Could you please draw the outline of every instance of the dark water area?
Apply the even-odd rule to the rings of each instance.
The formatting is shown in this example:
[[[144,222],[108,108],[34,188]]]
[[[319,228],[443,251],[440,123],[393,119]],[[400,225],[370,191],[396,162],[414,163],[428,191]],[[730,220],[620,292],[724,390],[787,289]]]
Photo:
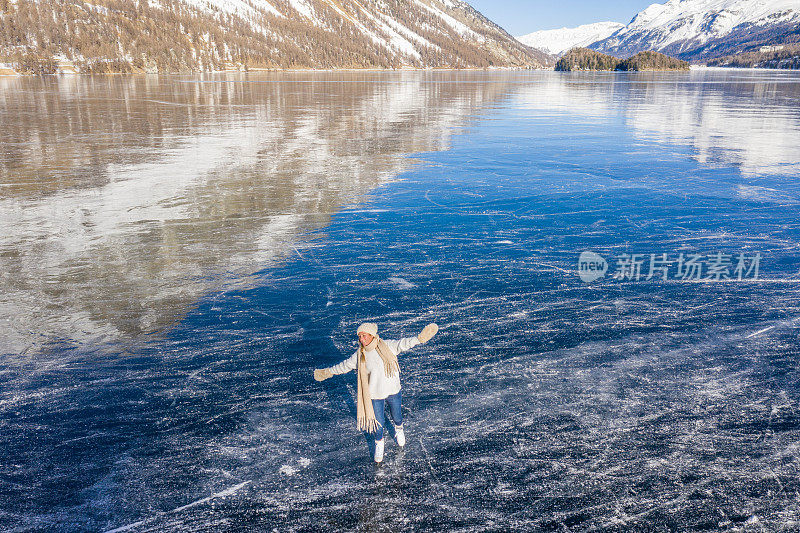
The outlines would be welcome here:
[[[1,217],[14,223],[2,241],[4,337],[0,370],[0,527],[17,531],[420,530],[471,531],[773,531],[800,528],[798,330],[800,323],[800,80],[794,72],[706,71],[683,73],[478,73],[308,74],[223,78],[80,78],[67,88],[19,79],[0,87],[3,130]],[[355,327],[375,320],[386,338],[412,336],[431,320],[442,328],[431,342],[400,355],[407,446],[401,451],[389,435],[383,465],[372,463],[369,439],[355,430],[355,373],[315,382],[311,370],[339,363],[355,348]],[[676,271],[678,254],[702,256],[706,269],[718,252],[731,256],[727,279],[681,279]],[[613,278],[623,254],[640,254],[646,263],[667,253],[669,278]],[[608,260],[609,274],[588,284],[579,277],[578,257],[589,250]],[[737,255],[760,258],[759,275],[736,279]],[[72,125],[47,125],[54,109],[64,109]],[[69,158],[52,159],[56,143]]]

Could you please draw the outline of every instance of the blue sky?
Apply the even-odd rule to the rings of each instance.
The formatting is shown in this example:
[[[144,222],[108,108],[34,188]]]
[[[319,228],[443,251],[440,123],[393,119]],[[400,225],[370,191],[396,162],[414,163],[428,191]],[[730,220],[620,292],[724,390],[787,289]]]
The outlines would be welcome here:
[[[465,0],[490,19],[504,28],[512,35],[517,36],[539,30],[576,26],[589,23],[609,20],[627,24],[634,15],[653,3],[665,3],[667,0],[614,0],[614,2],[590,0]]]

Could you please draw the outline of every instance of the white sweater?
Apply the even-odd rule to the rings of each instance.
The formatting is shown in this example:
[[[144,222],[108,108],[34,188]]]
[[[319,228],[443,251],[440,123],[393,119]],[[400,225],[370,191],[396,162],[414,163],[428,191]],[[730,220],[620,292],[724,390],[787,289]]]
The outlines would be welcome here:
[[[386,377],[383,361],[376,350],[366,350],[365,355],[366,367],[368,378],[370,397],[375,400],[383,399],[400,391],[401,387],[399,372],[391,377]],[[383,339],[393,353],[398,354],[420,344],[418,337],[410,337],[397,340]],[[355,353],[345,360],[329,368],[332,374],[341,374],[357,369],[359,349]]]

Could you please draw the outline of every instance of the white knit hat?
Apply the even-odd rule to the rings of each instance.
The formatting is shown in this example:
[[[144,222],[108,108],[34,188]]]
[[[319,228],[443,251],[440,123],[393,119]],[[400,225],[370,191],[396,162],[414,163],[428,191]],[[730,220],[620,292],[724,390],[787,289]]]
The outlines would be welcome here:
[[[357,334],[364,332],[369,334],[373,336],[377,336],[378,330],[377,324],[367,322],[369,323],[364,323],[359,326],[357,330]]]

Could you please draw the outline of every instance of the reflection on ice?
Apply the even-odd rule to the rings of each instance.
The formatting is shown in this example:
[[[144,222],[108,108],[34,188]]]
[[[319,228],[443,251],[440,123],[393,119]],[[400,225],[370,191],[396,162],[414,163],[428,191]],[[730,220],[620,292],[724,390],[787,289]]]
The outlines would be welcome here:
[[[756,73],[734,77],[729,71],[699,70],[683,74],[669,73],[571,73],[543,80],[520,91],[516,99],[520,107],[538,112],[548,111],[596,118],[618,115],[641,137],[667,143],[688,144],[693,148],[693,157],[705,165],[723,166],[736,165],[745,177],[794,174],[800,173],[800,111],[797,106],[800,95],[794,72],[777,73],[767,78]]]
[[[245,286],[248,276],[301,244],[303,234],[325,225],[331,214],[409,167],[405,154],[442,149],[451,131],[482,103],[497,97],[504,83],[429,85],[431,76],[395,76],[382,79],[354,73],[353,80],[369,83],[338,83],[340,75],[304,75],[280,79],[239,77],[212,79],[213,83],[162,77],[0,79],[1,140],[0,179],[5,194],[0,199],[0,214],[5,230],[1,239],[0,333],[3,353],[24,353],[53,341],[83,344],[118,340],[163,329],[181,316],[202,295],[224,283]]]

